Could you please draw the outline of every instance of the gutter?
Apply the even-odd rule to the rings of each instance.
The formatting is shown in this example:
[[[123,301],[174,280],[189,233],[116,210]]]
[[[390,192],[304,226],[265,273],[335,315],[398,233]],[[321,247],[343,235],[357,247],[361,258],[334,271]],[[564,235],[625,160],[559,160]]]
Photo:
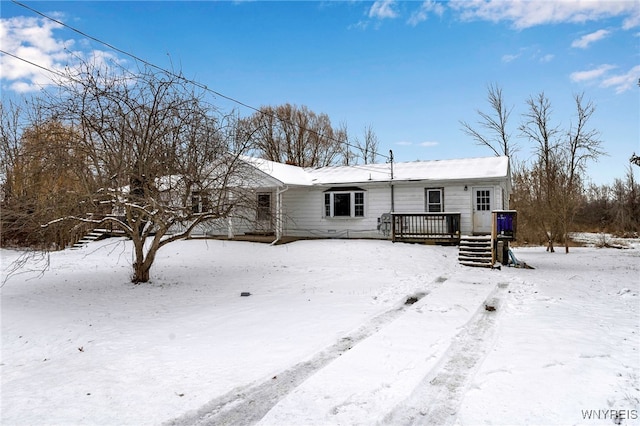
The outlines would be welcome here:
[[[275,240],[270,245],[275,245],[281,240],[282,236],[283,219],[282,216],[282,194],[290,188],[286,185],[277,188],[276,193],[276,236]]]

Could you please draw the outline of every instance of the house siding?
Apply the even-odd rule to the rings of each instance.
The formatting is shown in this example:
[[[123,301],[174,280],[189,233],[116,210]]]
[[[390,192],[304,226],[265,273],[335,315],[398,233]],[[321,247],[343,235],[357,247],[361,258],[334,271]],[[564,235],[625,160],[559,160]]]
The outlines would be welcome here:
[[[291,188],[283,194],[284,234],[288,236],[335,238],[387,238],[378,228],[379,219],[382,215],[391,211],[391,188],[388,182],[384,184],[358,184],[365,192],[365,218],[332,218],[324,217],[324,194],[328,187],[298,188]],[[455,183],[440,181],[398,182],[394,184],[394,212],[425,212],[425,188],[442,188],[444,192],[444,211],[449,212],[461,212],[461,233],[470,235],[473,231],[472,215],[473,211],[472,187],[482,186],[493,189],[493,209],[509,208],[505,203],[506,185],[495,178],[494,180],[478,180]],[[466,184],[467,191],[463,190]]]
[[[250,191],[255,194],[267,192],[271,193],[272,210],[274,217],[273,225],[278,224],[275,219],[277,198],[280,192],[282,199],[282,236],[332,238],[390,238],[379,229],[381,215],[392,212],[391,182],[378,180],[346,183],[345,179],[333,181],[341,184],[329,184],[330,180],[325,178],[322,184],[308,182],[290,181],[283,178],[282,182],[265,173],[262,179],[255,179],[256,184]],[[461,216],[461,234],[466,235],[473,234],[474,196],[473,188],[491,188],[493,196],[491,210],[508,209],[511,189],[510,174],[507,165],[507,175],[502,177],[459,179],[440,178],[442,180],[398,180],[393,182],[394,208],[395,213],[418,213],[426,211],[425,188],[441,188],[443,192],[444,212],[459,212]],[[325,217],[324,195],[327,190],[341,187],[348,188],[359,187],[365,192],[364,217]],[[233,220],[219,220],[214,223],[203,225],[198,231],[212,235],[229,235],[229,223],[232,223],[231,232],[236,235],[257,231],[256,211],[238,212]]]
[[[285,225],[284,234],[290,236],[350,238],[384,238],[383,234],[378,231],[378,219],[382,213],[389,212],[390,200],[389,186],[383,185],[371,186],[357,185],[365,191],[365,208],[364,217],[350,218],[342,218],[324,217],[324,195],[327,188],[320,187],[308,188],[291,188],[283,194],[283,209]]]

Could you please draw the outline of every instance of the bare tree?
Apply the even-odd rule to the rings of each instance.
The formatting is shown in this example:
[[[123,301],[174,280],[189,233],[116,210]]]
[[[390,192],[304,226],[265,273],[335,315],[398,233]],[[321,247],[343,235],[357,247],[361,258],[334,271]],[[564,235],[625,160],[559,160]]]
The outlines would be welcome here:
[[[244,127],[252,129],[253,139],[254,155],[268,160],[306,167],[316,167],[332,165],[340,163],[344,153],[344,144],[347,140],[346,127],[333,128],[329,117],[325,114],[317,114],[304,106],[300,107],[286,104],[277,107],[267,106],[263,107],[246,120]]]
[[[374,131],[371,125],[369,125],[364,128],[362,141],[356,137],[356,147],[358,151],[357,158],[361,158],[364,164],[372,164],[376,162],[376,158],[378,155],[378,150],[379,142],[377,136]]]
[[[247,199],[248,166],[238,158],[243,151],[241,138],[247,134],[238,130],[233,115],[220,115],[206,99],[205,92],[199,92],[180,76],[144,69],[135,75],[124,69],[100,67],[85,63],[81,68],[59,82],[59,90],[46,100],[50,118],[73,129],[78,149],[84,153],[94,182],[83,194],[93,210],[91,215],[80,216],[69,210],[43,226],[50,227],[64,221],[71,221],[95,228],[110,226],[132,239],[134,250],[132,281],[136,284],[150,280],[150,270],[159,249],[172,242],[189,237],[194,230],[208,221],[226,218],[241,208]]]
[[[479,127],[477,128],[464,121],[460,122],[463,132],[474,139],[478,145],[487,147],[493,151],[496,156],[500,156],[504,155],[509,156],[513,154],[516,148],[515,144],[511,141],[509,132],[507,128],[508,120],[513,108],[506,108],[504,100],[502,90],[497,84],[492,84],[488,86],[488,93],[487,98],[491,111],[487,113],[477,110],[480,120],[476,123]]]
[[[598,131],[588,128],[588,123],[596,109],[591,102],[585,103],[582,94],[574,96],[577,120],[564,132],[558,127],[551,124],[552,107],[550,102],[543,92],[536,97],[532,97],[526,102],[529,108],[520,127],[521,134],[534,144],[534,159],[530,169],[526,169],[521,172],[520,182],[516,190],[529,194],[525,197],[518,195],[523,204],[516,204],[518,208],[526,210],[531,216],[531,220],[548,243],[547,251],[554,252],[553,242],[561,239],[565,244],[565,252],[569,252],[568,235],[572,229],[576,213],[583,198],[584,187],[583,180],[587,161],[595,160],[603,154]]]
[[[612,198],[608,213],[610,217],[612,229],[623,235],[636,235],[640,230],[640,184],[636,179],[631,164],[627,168],[625,179],[615,179],[614,183],[610,191]]]
[[[531,97],[527,100],[528,110],[524,115],[520,130],[523,136],[528,138],[534,145],[535,158],[531,173],[535,178],[533,182],[529,182],[535,195],[532,200],[537,206],[537,212],[534,217],[537,228],[543,233],[548,244],[547,251],[555,252],[553,243],[559,233],[556,209],[558,172],[559,174],[558,143],[557,136],[559,132],[558,127],[551,126],[551,118],[552,110],[550,102],[543,92],[536,97]]]
[[[605,154],[601,147],[602,143],[597,130],[587,128],[589,122],[595,111],[595,105],[590,101],[585,102],[582,94],[576,94],[574,98],[576,109],[576,117],[575,122],[568,130],[562,147],[560,187],[563,195],[558,198],[561,215],[561,221],[563,237],[565,244],[565,252],[569,253],[569,233],[574,224],[574,220],[580,204],[584,190],[583,183],[584,172],[588,161],[596,161],[601,156]]]

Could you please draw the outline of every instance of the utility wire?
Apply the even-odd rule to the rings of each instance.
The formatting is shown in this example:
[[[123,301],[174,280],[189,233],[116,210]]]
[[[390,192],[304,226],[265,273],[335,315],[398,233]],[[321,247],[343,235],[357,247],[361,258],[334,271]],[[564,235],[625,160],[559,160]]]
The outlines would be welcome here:
[[[13,3],[30,11],[42,17],[60,25],[80,35],[103,45],[119,53],[120,53],[161,72],[183,81],[241,106],[259,113],[279,120],[321,137],[324,137],[338,143],[354,149],[360,148],[350,143],[332,137],[328,137],[317,132],[277,116],[277,114],[269,113],[212,89],[204,84],[156,65],[134,54],[130,53],[102,40],[88,34],[59,20],[49,16],[23,3],[16,0],[12,0]],[[12,54],[0,50],[4,54],[23,61],[39,68],[67,78],[69,77],[57,71],[52,70]],[[376,156],[382,157],[390,161],[390,156],[376,152]]]
[[[26,59],[0,49],[0,53],[11,57],[43,70],[57,75],[64,78],[69,79],[73,79],[70,76],[59,71],[52,69],[46,67],[38,64]]]

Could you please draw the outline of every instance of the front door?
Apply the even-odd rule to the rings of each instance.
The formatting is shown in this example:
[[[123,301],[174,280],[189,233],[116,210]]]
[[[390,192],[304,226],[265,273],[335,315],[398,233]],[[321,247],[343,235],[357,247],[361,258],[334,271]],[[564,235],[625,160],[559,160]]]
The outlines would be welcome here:
[[[493,198],[492,196],[493,192],[492,188],[484,187],[475,187],[473,190],[473,234],[487,234],[491,233],[492,208],[493,210],[492,202]]]
[[[273,232],[273,219],[272,210],[271,193],[257,193],[256,231],[263,232]]]

